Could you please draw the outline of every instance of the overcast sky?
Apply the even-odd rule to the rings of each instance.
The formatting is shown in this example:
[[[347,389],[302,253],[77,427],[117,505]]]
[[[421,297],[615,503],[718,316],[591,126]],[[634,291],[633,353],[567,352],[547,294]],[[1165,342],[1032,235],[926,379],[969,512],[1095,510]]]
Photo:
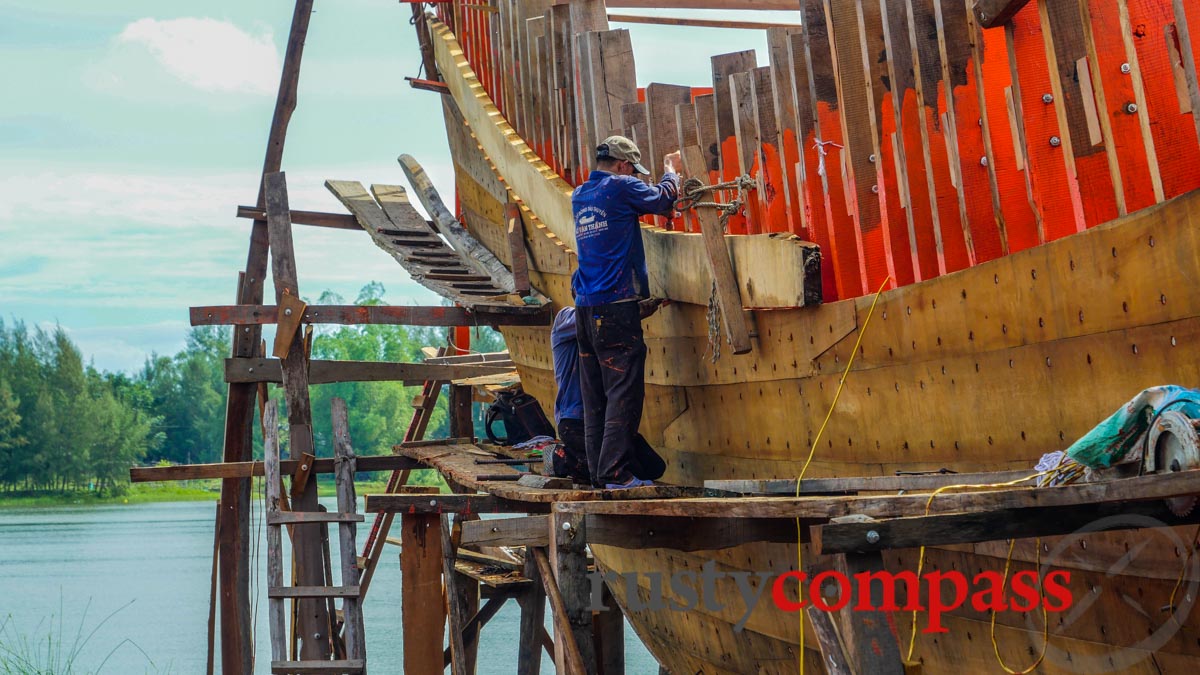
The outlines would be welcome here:
[[[152,351],[168,355],[183,347],[189,305],[231,304],[238,271],[244,267],[250,222],[233,218],[237,204],[253,204],[293,6],[288,0],[208,0],[200,4],[143,0],[0,0],[0,319],[44,326],[62,325],[98,368],[135,371]],[[395,157],[406,152],[421,161],[445,194],[454,188],[437,94],[409,89],[402,77],[418,73],[419,56],[408,7],[391,0],[317,0],[304,54],[297,110],[291,122],[284,159],[292,208],[345,212],[322,185],[327,178],[406,184]],[[294,235],[301,294],[312,299],[329,289],[351,301],[370,280],[384,283],[390,304],[438,302],[365,237],[349,232],[298,227]],[[710,83],[709,56],[718,53],[757,47],[761,66],[766,64],[765,41],[760,32],[630,25],[640,86],[655,81],[702,86]],[[736,17],[798,22],[798,12],[742,12]],[[687,16],[735,16],[731,13],[687,11]]]

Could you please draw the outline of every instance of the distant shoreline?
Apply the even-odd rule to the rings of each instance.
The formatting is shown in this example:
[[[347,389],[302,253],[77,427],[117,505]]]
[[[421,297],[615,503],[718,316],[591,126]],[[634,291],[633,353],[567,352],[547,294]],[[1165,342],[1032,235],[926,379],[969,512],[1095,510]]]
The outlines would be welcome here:
[[[172,502],[215,501],[219,498],[219,480],[198,480],[185,483],[147,483],[131,485],[124,494],[101,496],[94,492],[84,491],[29,493],[0,493],[0,509],[23,508],[130,505],[137,504]],[[359,495],[386,491],[386,481],[363,481],[355,483],[356,491]],[[323,481],[319,486],[319,496],[335,496],[335,489],[332,481]]]

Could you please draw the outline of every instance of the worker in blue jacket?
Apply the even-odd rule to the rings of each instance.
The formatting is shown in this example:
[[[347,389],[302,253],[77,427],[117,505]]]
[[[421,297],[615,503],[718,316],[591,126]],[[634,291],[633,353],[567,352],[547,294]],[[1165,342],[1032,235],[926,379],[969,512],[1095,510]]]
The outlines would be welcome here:
[[[577,310],[579,356],[588,468],[594,486],[614,489],[651,484],[635,476],[631,467],[644,401],[644,371],[646,348],[643,338],[639,302],[649,297],[649,286],[639,218],[645,215],[672,215],[679,194],[678,151],[664,157],[664,177],[658,185],[648,185],[635,174],[649,175],[636,145],[624,136],[611,136],[597,147],[596,168],[585,182],[575,189],[572,200],[579,267],[572,282]]]

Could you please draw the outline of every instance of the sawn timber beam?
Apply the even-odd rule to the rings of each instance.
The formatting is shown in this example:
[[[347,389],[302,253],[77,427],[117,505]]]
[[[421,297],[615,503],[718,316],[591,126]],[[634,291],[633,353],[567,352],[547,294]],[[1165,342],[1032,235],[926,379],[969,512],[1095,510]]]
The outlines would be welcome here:
[[[364,512],[412,514],[431,514],[530,513],[549,513],[551,503],[519,502],[501,498],[486,494],[410,495],[405,494],[367,494]]]
[[[352,215],[322,212],[295,210],[290,210],[290,217],[293,225],[302,225],[359,231],[363,229]],[[244,205],[237,207],[237,218],[266,221],[266,210]]]
[[[303,323],[355,325],[369,324],[425,326],[522,325],[549,325],[550,317],[547,307],[536,308],[512,306],[511,310],[497,306],[489,306],[487,311],[472,311],[462,307],[415,306],[313,305],[308,307],[303,318]],[[226,305],[194,307],[190,309],[190,325],[261,325],[278,323],[278,307],[273,305]]]
[[[130,469],[130,480],[135,483],[226,478],[246,478],[265,475],[265,464],[261,461],[250,461],[152,467],[134,467]],[[356,458],[356,471],[362,472],[423,469],[420,463],[399,455],[378,456],[361,456]],[[310,473],[335,473],[335,460],[331,458],[320,458],[313,461]],[[301,460],[281,460],[280,465],[281,475],[293,475],[301,464]]]
[[[408,386],[419,384],[426,381],[447,381],[509,373],[513,371],[513,367],[480,365],[443,365],[414,363],[314,360],[309,363],[309,384],[324,384],[342,382],[398,381]],[[259,358],[230,358],[225,361],[225,382],[259,382],[282,383],[282,368],[279,359]]]

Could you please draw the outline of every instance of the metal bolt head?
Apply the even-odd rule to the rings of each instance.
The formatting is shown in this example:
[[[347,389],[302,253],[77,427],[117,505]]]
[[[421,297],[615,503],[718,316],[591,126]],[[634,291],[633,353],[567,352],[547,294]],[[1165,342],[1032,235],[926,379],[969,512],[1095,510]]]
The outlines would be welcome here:
[[[989,161],[987,157],[985,156],[980,158],[979,162],[982,167],[986,167],[989,165]]]
[[[284,315],[287,316],[291,316],[293,310],[290,308],[286,308],[284,311]]]
[[[875,163],[876,161],[876,155],[874,154],[870,154],[867,160],[871,163]]]
[[[437,503],[436,500],[431,499],[429,503],[429,504],[431,507],[435,507]]]
[[[1129,102],[1131,103],[1127,103],[1124,109],[1127,114],[1134,114],[1138,112],[1138,107],[1136,103]]]
[[[1129,63],[1122,63],[1120,67],[1121,74],[1131,74],[1131,67]]]
[[[875,544],[879,542],[881,538],[879,533],[875,530],[871,530],[867,532],[866,537],[867,542],[871,544]]]
[[[1042,102],[1045,104],[1049,104],[1053,103],[1054,99],[1053,95],[1049,93],[1045,93],[1042,97]]]
[[[571,526],[569,522],[564,522],[562,525],[562,529],[565,531],[569,531],[571,530]]]
[[[871,188],[872,193],[877,194],[878,194],[879,190],[879,186],[874,184]]]
[[[1053,136],[1049,138],[1049,143],[1051,147],[1057,147],[1061,146],[1061,139],[1057,136]]]

